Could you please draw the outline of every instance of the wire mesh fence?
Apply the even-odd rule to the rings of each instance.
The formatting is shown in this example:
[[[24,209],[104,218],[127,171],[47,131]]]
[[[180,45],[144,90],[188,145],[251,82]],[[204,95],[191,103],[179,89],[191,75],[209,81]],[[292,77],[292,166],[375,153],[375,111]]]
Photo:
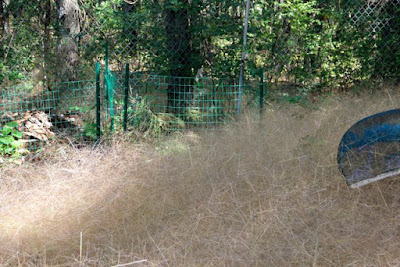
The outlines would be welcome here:
[[[359,49],[361,53],[368,54],[367,60],[363,64],[369,67],[372,77],[399,78],[400,72],[399,64],[400,56],[400,50],[398,46],[400,39],[399,35],[400,29],[400,0],[377,1],[347,1],[344,6],[344,25],[348,28],[350,33],[355,31],[361,38],[359,39],[365,39],[361,47],[354,49]]]
[[[20,86],[9,87],[0,94],[0,156],[13,156],[25,154],[38,150],[54,139],[67,139],[72,142],[91,142],[95,140],[97,136],[96,132],[95,115],[95,80],[89,80],[87,81],[64,82],[54,83],[51,86],[51,90],[38,91],[28,87]]]
[[[114,71],[122,71],[126,62],[130,63],[131,71],[150,71],[154,73],[172,76],[185,77],[195,76],[199,71],[208,76],[226,77],[234,74],[240,57],[240,43],[242,31],[243,14],[242,9],[242,1],[193,1],[182,0],[178,1],[128,1],[102,2],[98,5],[94,5],[87,9],[87,13],[96,18],[99,26],[98,31],[104,36],[109,48],[110,68]]]
[[[57,80],[68,81],[91,78],[93,62],[100,61],[104,65],[104,58],[107,53],[110,70],[122,72],[126,63],[130,64],[131,71],[145,71],[149,73],[181,77],[205,77],[234,78],[238,76],[242,45],[245,1],[199,0],[128,1],[122,0],[57,0],[34,1],[29,4],[22,0],[2,0],[0,7],[0,82],[4,85],[27,82],[44,87]],[[247,77],[263,68],[271,85],[288,82],[303,90],[319,90],[336,87],[349,87],[360,81],[383,79],[398,79],[400,75],[399,66],[398,33],[400,26],[399,0],[379,1],[350,0],[333,2],[319,1],[289,1],[257,0],[251,2],[249,26],[246,73]]]
[[[348,88],[365,81],[399,80],[400,75],[398,46],[400,25],[399,0],[380,1],[347,0],[334,2],[318,1],[253,1],[252,23],[250,41],[253,53],[249,55],[254,65],[264,67],[271,85],[293,85],[300,91],[304,92],[340,88]]]
[[[237,117],[236,109],[239,97],[239,84],[233,80],[201,77],[197,78],[156,75],[143,72],[130,72],[127,64],[125,74],[106,71],[104,77],[104,82],[100,84],[100,70],[97,66],[96,79],[90,80],[63,82],[55,82],[50,85],[50,90],[28,87],[21,85],[9,87],[0,95],[0,156],[18,156],[37,151],[47,145],[52,140],[66,140],[73,142],[93,144],[99,137],[101,132],[108,134],[115,132],[130,131],[138,137],[149,136],[158,136],[176,131],[191,129],[209,129],[225,123]],[[244,94],[243,102],[248,103],[254,100],[250,94]],[[247,92],[249,86],[244,86],[243,90]]]
[[[22,0],[0,0],[0,115],[6,118],[0,123],[4,129],[6,123],[11,123],[5,132],[8,137],[17,127],[11,121],[20,121],[25,115],[38,119],[45,114],[53,125],[54,134],[90,138],[99,132],[97,123],[101,118],[103,131],[111,131],[127,128],[137,133],[166,132],[192,127],[205,128],[216,126],[237,115],[238,103],[243,99],[243,106],[253,103],[264,104],[258,83],[237,84],[242,53],[247,54],[245,80],[257,79],[262,68],[269,88],[287,89],[301,95],[336,88],[347,88],[364,81],[400,80],[400,52],[398,47],[400,26],[400,0],[376,1],[350,0],[336,2],[295,0],[291,1],[251,0],[247,49],[242,51],[243,28],[246,0],[164,0],[160,1],[94,0],[55,0],[32,1],[28,4]],[[97,94],[99,80],[93,80],[93,65],[99,61],[103,70],[101,81],[101,99]],[[129,65],[128,76],[124,69]]]
[[[127,117],[128,129],[136,129],[136,131],[157,133],[162,132],[167,132],[191,128],[210,128],[222,124],[236,116],[236,108],[238,101],[239,83],[226,79],[216,79],[205,77],[200,78],[167,76],[136,72],[129,72],[128,77],[120,73],[113,73],[115,78],[113,86],[113,106],[109,105],[109,117],[116,117],[115,122],[122,126],[123,115],[125,102],[125,97],[128,96]]]

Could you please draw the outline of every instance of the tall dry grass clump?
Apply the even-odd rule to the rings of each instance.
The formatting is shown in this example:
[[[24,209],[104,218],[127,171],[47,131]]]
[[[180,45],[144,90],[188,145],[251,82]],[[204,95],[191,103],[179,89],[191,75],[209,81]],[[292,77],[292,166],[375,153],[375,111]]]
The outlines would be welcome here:
[[[51,159],[36,164],[0,169],[0,262],[4,265],[89,265],[108,266],[127,263],[158,266],[163,265],[179,266],[208,265],[278,266],[299,265],[333,266],[354,265],[400,265],[398,246],[400,231],[400,182],[395,177],[356,190],[348,188],[342,180],[336,164],[337,146],[344,132],[354,123],[366,115],[396,107],[400,100],[400,95],[392,88],[371,95],[330,97],[313,107],[302,107],[297,105],[271,104],[266,108],[262,122],[253,113],[246,114],[238,124],[228,126],[221,131],[202,134],[198,137],[193,135],[171,136],[161,144],[141,145],[118,141],[110,148],[80,151],[63,148],[54,151]]]

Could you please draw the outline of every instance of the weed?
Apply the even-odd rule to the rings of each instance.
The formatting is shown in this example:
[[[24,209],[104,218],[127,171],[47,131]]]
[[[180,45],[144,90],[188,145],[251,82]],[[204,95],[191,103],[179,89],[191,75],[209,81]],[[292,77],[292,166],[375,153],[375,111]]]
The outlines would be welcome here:
[[[23,144],[22,143],[20,139],[22,139],[22,134],[18,129],[19,126],[17,122],[13,121],[6,124],[1,128],[0,126],[0,155],[4,156],[19,157],[21,154],[21,150],[20,150]]]

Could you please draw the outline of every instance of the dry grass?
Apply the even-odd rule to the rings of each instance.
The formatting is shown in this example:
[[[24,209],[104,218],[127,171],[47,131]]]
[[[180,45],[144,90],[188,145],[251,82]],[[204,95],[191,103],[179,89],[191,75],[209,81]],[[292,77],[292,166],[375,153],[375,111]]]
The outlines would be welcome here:
[[[110,148],[102,150],[75,150],[60,148],[52,154],[54,159],[30,166],[0,169],[0,265],[76,265],[107,266],[133,262],[131,266],[146,265],[197,266],[212,265],[242,265],[283,266],[296,265],[337,266],[354,265],[358,266],[399,265],[398,240],[400,233],[400,183],[395,177],[356,190],[348,188],[342,180],[336,165],[337,146],[343,133],[355,122],[366,115],[396,107],[400,97],[393,87],[372,95],[331,97],[320,103],[318,110],[292,105],[268,105],[262,124],[258,121],[257,116],[249,114],[237,125],[230,125],[223,132],[203,134],[197,142],[193,136],[173,137],[157,149],[152,145],[135,145],[120,141]]]

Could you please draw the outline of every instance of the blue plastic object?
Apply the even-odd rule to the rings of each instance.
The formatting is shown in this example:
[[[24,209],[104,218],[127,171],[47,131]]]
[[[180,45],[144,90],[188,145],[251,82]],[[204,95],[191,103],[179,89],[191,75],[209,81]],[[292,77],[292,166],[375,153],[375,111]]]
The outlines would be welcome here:
[[[400,109],[395,109],[372,115],[361,120],[356,123],[344,134],[339,145],[338,155],[337,159],[340,170],[346,182],[350,187],[355,188],[377,181],[400,174]]]

